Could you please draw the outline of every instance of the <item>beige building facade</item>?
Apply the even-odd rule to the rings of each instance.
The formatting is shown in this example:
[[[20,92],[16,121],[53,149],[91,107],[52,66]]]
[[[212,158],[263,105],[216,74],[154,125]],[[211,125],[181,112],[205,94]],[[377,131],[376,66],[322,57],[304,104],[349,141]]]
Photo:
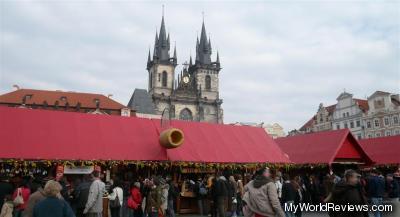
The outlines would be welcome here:
[[[381,91],[377,91],[368,98],[369,109],[366,116],[363,119],[365,130],[364,128],[366,138],[374,138],[379,137],[396,135],[400,135],[400,101],[399,94],[393,94],[386,92]]]

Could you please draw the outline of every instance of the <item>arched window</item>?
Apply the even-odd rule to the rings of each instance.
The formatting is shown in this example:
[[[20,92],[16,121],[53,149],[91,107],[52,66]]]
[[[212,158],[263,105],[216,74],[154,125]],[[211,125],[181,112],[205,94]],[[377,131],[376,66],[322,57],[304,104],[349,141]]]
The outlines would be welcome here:
[[[163,87],[167,87],[167,78],[168,80],[167,76],[168,76],[166,71],[163,71],[162,74],[162,85]]]
[[[208,75],[206,75],[205,80],[205,88],[206,90],[210,90],[211,88],[211,77]]]
[[[180,120],[192,121],[193,119],[192,113],[189,109],[185,108],[186,109],[181,110],[179,117]]]

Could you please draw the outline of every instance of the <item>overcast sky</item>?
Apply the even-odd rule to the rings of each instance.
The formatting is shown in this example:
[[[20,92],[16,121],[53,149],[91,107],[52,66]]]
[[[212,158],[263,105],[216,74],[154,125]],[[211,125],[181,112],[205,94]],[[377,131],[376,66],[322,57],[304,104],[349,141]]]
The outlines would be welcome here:
[[[13,83],[26,88],[89,92],[106,94],[113,94],[113,98],[126,105],[135,88],[147,88],[147,78],[146,63],[149,46],[153,47],[155,31],[160,25],[163,4],[165,4],[165,18],[167,29],[171,35],[171,45],[176,42],[179,65],[188,60],[190,53],[194,54],[196,37],[201,29],[202,15],[204,10],[207,33],[211,35],[214,60],[218,49],[223,69],[220,73],[220,95],[223,99],[224,119],[225,123],[240,121],[251,122],[279,123],[288,131],[301,126],[315,113],[321,101],[326,105],[334,104],[337,97],[344,89],[358,98],[364,98],[377,90],[400,93],[400,1],[325,1],[211,2],[153,2],[149,3],[128,1],[39,1],[33,2],[0,0],[0,94],[11,91]]]

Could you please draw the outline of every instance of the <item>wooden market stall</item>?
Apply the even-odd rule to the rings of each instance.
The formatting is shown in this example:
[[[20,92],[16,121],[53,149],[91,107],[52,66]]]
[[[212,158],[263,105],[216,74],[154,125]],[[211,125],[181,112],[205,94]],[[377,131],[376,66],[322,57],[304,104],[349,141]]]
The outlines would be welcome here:
[[[193,122],[179,121],[171,121],[171,126],[182,131],[184,136],[182,145],[173,149],[168,149],[160,145],[159,138],[165,127],[161,127],[160,120],[142,119],[143,118],[99,115],[33,109],[0,107],[0,161],[14,161],[21,165],[39,161],[47,161],[52,165],[56,164],[79,165],[99,165],[110,170],[116,169],[115,165],[122,165],[126,168],[134,167],[136,171],[143,170],[148,171],[148,175],[158,170],[173,172],[174,180],[183,181],[186,173],[215,173],[222,168],[236,168],[240,167],[244,170],[255,168],[261,164],[284,164],[290,162],[274,141],[262,128]],[[181,210],[186,213],[196,212],[193,193],[189,192],[182,192],[178,200],[178,212]],[[182,172],[185,168],[189,170],[195,168],[190,172]]]
[[[303,164],[310,165],[319,165],[323,164],[343,170],[347,167],[354,167],[354,165],[372,165],[373,161],[365,151],[358,141],[351,133],[348,129],[342,129],[340,130],[324,131],[322,132],[279,138],[275,140],[282,151],[286,153],[292,162],[299,165]]]

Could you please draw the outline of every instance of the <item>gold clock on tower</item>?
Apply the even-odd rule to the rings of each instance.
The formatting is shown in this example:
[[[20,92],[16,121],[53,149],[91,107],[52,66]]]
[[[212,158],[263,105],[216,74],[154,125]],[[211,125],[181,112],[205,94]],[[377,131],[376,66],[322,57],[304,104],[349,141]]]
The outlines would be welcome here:
[[[184,76],[183,78],[183,82],[186,84],[190,83],[189,82],[189,76]]]

